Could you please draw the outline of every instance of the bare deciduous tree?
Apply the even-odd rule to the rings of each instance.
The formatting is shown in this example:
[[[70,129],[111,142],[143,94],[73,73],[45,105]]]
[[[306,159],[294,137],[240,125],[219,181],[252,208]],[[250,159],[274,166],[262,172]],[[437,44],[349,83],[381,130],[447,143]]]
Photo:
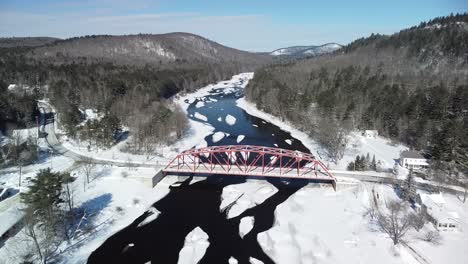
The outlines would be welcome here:
[[[434,231],[429,231],[424,234],[424,235],[421,239],[427,242],[434,243],[432,244],[436,244],[440,243],[441,237],[439,233],[440,232]]]
[[[316,131],[317,140],[327,148],[329,155],[335,162],[339,160],[343,157],[346,147],[348,140],[348,132],[344,129],[340,127],[337,123],[332,120],[328,120],[324,118],[319,121]]]
[[[182,136],[184,132],[188,127],[188,121],[186,115],[178,105],[175,107],[173,121],[174,119],[174,127],[175,125],[177,139],[180,139]]]
[[[57,250],[61,242],[59,238],[58,240],[56,225],[53,223],[58,219],[53,219],[53,222],[44,221],[44,219],[40,220],[37,217],[32,211],[31,208],[25,208],[25,215],[23,221],[24,227],[22,231],[26,238],[33,246],[33,254],[39,259],[41,264],[46,264]]]
[[[467,202],[466,201],[468,189],[468,183],[465,183],[465,187],[464,185],[465,189],[463,199],[463,203]]]
[[[88,157],[85,157],[82,161],[83,165],[82,166],[82,170],[86,177],[86,180],[88,184],[90,183],[90,179],[93,173],[95,166],[95,165],[92,158]]]
[[[404,203],[399,201],[391,201],[388,203],[386,212],[379,210],[377,214],[377,222],[380,228],[389,235],[395,245],[399,243],[403,238],[407,232],[413,225],[413,221],[415,218],[414,214],[409,212],[408,211]]]

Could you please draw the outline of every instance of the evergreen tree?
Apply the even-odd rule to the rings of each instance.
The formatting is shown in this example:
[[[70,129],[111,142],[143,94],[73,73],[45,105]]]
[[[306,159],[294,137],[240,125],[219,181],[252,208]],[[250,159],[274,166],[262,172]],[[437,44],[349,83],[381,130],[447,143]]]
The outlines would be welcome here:
[[[31,209],[38,218],[48,221],[53,221],[56,215],[60,210],[60,206],[65,202],[62,198],[63,182],[63,175],[58,172],[52,172],[50,168],[39,170],[35,178],[31,180],[31,184],[28,192],[21,194],[21,199],[24,204]]]
[[[416,193],[416,189],[414,184],[414,180],[413,171],[410,169],[409,173],[406,179],[402,184],[401,187],[401,195],[402,199],[412,202],[414,200]]]
[[[365,160],[365,169],[368,170],[371,166],[371,162],[369,153],[367,153]]]
[[[361,170],[362,163],[359,155],[357,155],[355,159],[354,166],[355,164],[355,170],[359,170],[357,171]]]
[[[375,154],[374,154],[372,159],[371,164],[370,166],[371,170],[377,171],[377,165],[375,157]]]

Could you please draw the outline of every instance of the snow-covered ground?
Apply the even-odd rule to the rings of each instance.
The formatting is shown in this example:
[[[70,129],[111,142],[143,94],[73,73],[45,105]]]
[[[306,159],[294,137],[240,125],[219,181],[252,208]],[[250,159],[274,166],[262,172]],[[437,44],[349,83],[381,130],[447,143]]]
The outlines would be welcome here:
[[[373,225],[365,214],[369,204],[369,194],[374,190],[382,200],[389,201],[397,198],[391,187],[382,185],[358,184],[343,188],[335,192],[330,188],[318,188],[308,187],[299,191],[293,195],[276,209],[276,222],[273,228],[259,235],[259,241],[269,256],[279,263],[390,263],[419,263],[409,249],[403,246],[395,247],[389,237]],[[455,206],[464,216],[462,232],[442,232],[442,241],[438,246],[421,240],[423,230],[419,233],[412,229],[407,236],[407,243],[431,263],[467,263],[468,259],[463,249],[468,237],[466,231],[468,227],[468,204],[464,204],[454,196],[444,195],[450,199],[450,205]],[[432,229],[432,224],[427,223],[424,229]]]
[[[35,177],[37,172],[42,169],[51,168],[56,171],[64,171],[72,167],[74,163],[72,159],[62,156],[51,156],[53,157],[41,158],[37,163],[25,166],[22,167],[22,181],[21,185],[26,186],[29,180]],[[8,167],[10,168],[0,169],[0,184],[4,184],[6,186],[18,187],[19,179],[19,167]]]
[[[138,163],[144,165],[150,165],[161,166],[167,164],[168,161],[182,151],[193,147],[194,146],[203,142],[205,137],[213,132],[213,127],[203,123],[189,120],[190,129],[189,130],[182,139],[169,145],[162,145],[154,149],[154,151],[146,155],[140,155],[129,153],[124,151],[128,142],[131,138],[121,142],[107,149],[102,149],[92,148],[89,152],[85,145],[65,137],[60,138],[62,145],[71,151],[86,156],[92,157],[95,159],[103,161],[118,161],[132,163]]]
[[[90,216],[95,227],[90,234],[79,236],[71,242],[75,247],[68,248],[69,244],[61,247],[65,251],[62,255],[65,263],[85,263],[90,253],[100,245],[110,236],[129,224],[147,210],[149,206],[166,195],[169,191],[169,185],[177,181],[177,177],[166,177],[154,188],[149,188],[137,179],[146,176],[153,176],[157,170],[153,168],[135,168],[115,167],[104,165],[96,165],[92,175],[92,181],[88,185],[82,168],[78,166],[71,167],[53,168],[58,171],[68,169],[76,178],[73,189],[75,205],[86,210]],[[14,237],[9,239],[0,250],[0,260],[6,260],[0,263],[17,263],[18,254],[26,252],[21,231]],[[62,166],[71,163],[64,160]],[[30,173],[35,174],[40,167]],[[51,162],[61,162],[55,159]]]

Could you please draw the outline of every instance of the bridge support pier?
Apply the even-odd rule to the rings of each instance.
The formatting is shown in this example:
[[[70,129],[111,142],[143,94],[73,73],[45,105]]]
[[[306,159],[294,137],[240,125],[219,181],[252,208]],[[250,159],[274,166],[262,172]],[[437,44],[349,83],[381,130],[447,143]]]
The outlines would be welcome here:
[[[160,182],[166,175],[166,173],[162,170],[164,169],[160,169],[152,179],[152,188],[156,186],[156,184]]]

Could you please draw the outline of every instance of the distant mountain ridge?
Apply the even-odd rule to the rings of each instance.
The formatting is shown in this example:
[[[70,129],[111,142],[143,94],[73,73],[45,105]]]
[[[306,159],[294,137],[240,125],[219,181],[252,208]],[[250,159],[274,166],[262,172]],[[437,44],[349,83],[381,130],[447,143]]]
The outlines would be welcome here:
[[[23,47],[35,47],[44,45],[52,43],[61,39],[57,38],[47,37],[12,37],[10,38],[0,38],[0,48],[4,48]]]
[[[122,64],[156,64],[190,62],[199,63],[213,63],[228,62],[244,64],[262,64],[271,60],[270,56],[235,49],[224,46],[215,42],[194,34],[176,32],[178,33],[156,34],[122,35],[118,36],[102,35],[73,38],[55,42],[45,46],[39,47],[30,52],[28,55],[36,59],[47,60],[59,63],[67,63],[81,61],[104,61]]]
[[[302,57],[315,56],[319,55],[333,52],[343,47],[342,45],[335,43],[328,43],[321,45],[317,46],[313,45],[309,46],[294,46],[290,47],[282,48],[275,50],[270,53],[269,54],[273,56],[285,56]]]

